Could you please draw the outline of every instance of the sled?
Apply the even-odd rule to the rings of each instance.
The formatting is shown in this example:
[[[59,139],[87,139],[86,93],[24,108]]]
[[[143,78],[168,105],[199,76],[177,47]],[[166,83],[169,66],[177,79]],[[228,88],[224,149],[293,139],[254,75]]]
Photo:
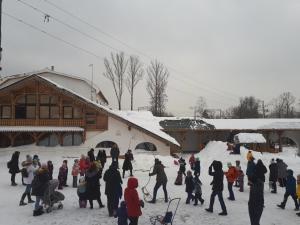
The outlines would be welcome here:
[[[173,225],[173,223],[177,210],[178,209],[181,198],[174,198],[169,201],[167,209],[165,215],[159,215],[150,217],[150,219],[151,225]],[[171,204],[173,206],[175,210],[173,211],[170,210],[171,206],[170,208]]]

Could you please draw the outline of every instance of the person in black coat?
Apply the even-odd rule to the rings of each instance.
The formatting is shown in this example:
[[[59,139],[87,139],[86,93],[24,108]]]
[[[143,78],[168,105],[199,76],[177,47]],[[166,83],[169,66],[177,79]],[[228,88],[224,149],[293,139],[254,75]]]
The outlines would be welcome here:
[[[183,160],[182,156],[178,161],[180,168],[179,166],[179,170],[185,177],[186,175],[186,171],[185,173],[186,169],[186,163],[184,158]]]
[[[90,159],[90,163],[91,162],[95,161],[94,149],[92,147],[89,152],[88,150],[88,154],[87,154]]]
[[[9,172],[11,175],[11,186],[15,186],[18,184],[15,182],[15,178],[16,174],[20,172],[19,165],[19,157],[20,153],[19,151],[15,151],[12,156],[10,161],[8,163]]]
[[[133,155],[131,151],[132,150],[128,150],[126,154],[125,155],[125,161],[124,159],[122,170],[123,168],[123,179],[125,175],[125,171],[129,170],[130,172],[130,176],[133,176],[132,171],[133,169],[131,161],[133,161],[134,160]]]
[[[110,151],[110,155],[112,159],[112,162],[115,161],[117,162],[117,167],[119,168],[118,160],[120,153],[120,151],[117,145],[115,144],[114,144]]]
[[[277,187],[276,183],[278,179],[278,167],[276,162],[273,158],[269,166],[269,172],[270,170],[269,177],[269,181],[272,189],[271,193],[277,193]]]
[[[188,197],[187,195],[186,204],[190,204],[190,200],[193,200],[194,198],[193,193],[195,186],[194,187],[194,182],[193,178],[192,173],[191,171],[187,171],[187,176],[185,178],[185,183],[186,187],[185,192],[186,190]]]
[[[119,200],[122,196],[122,181],[120,173],[117,168],[117,162],[115,161],[114,160],[108,170],[106,170],[106,171],[103,178],[106,183],[105,189],[105,193],[107,196],[107,206],[109,214],[110,217],[114,216],[118,208]]]
[[[264,183],[265,181],[265,174],[267,173],[267,169],[263,163],[261,159],[260,158],[257,162],[257,163],[254,169],[254,173],[253,176],[252,181],[256,179],[258,179]]]
[[[194,175],[199,177],[200,175],[201,169],[200,160],[197,156],[195,163],[194,164]]]
[[[223,186],[224,173],[222,169],[222,162],[214,160],[210,166],[209,167],[209,175],[212,176],[213,176],[213,181],[211,182],[212,188],[212,193],[210,199],[210,203],[209,208],[206,209],[206,211],[211,212],[213,212],[213,207],[216,194],[217,195],[219,199],[220,204],[222,209],[222,212],[218,214],[221,215],[227,215],[227,210],[224,202],[222,192],[223,192],[224,184]]]
[[[259,179],[255,179],[251,181],[250,185],[250,189],[248,205],[248,209],[250,220],[251,225],[259,225],[260,219],[261,218],[264,206],[264,182]]]
[[[107,159],[107,156],[105,150],[99,150],[96,158],[97,161],[101,161],[100,162],[102,166],[102,169],[104,169]]]
[[[86,176],[86,189],[87,199],[89,200],[90,208],[91,209],[93,209],[93,200],[97,200],[98,204],[99,204],[99,208],[103,208],[104,206],[101,201],[100,184],[99,180],[101,177],[101,170],[98,168],[96,163],[94,162],[93,162],[88,170],[87,169]]]
[[[32,195],[35,196],[36,196],[35,207],[33,212],[33,216],[38,216],[44,213],[43,211],[43,207],[41,205],[40,207],[40,202],[42,199],[47,188],[49,184],[49,172],[46,164],[43,164],[36,172],[36,174],[32,182]]]
[[[51,160],[50,159],[47,163],[47,165],[49,173],[49,179],[52,180],[53,180],[53,172],[54,168],[53,164]]]

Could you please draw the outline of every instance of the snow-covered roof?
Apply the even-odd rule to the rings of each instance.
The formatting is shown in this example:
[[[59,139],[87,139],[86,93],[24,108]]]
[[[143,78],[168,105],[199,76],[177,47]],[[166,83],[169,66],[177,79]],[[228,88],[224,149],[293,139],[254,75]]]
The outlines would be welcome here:
[[[112,110],[113,113],[123,118],[128,121],[137,125],[142,128],[147,130],[156,135],[176,145],[180,146],[180,144],[172,137],[163,131],[162,132],[163,128],[160,125],[161,118],[153,116],[152,112],[146,111],[120,111]]]
[[[79,127],[61,127],[43,126],[0,126],[0,131],[3,132],[83,132],[84,130],[83,128]]]
[[[46,68],[44,69],[27,73],[18,74],[4,77],[2,81],[0,79],[0,89],[4,88],[19,81],[23,79],[34,75],[38,75],[49,79],[57,83],[59,83],[63,85],[66,84],[70,85],[70,89],[72,89],[76,91],[81,92],[81,95],[90,96],[90,90],[86,87],[88,86],[82,86],[82,84],[87,85],[90,87],[92,86],[94,90],[93,92],[97,94],[103,99],[106,104],[108,104],[108,102],[104,95],[100,89],[95,83],[91,84],[91,81],[88,80],[84,78],[78,76],[67,74],[55,71],[51,69]],[[70,81],[75,81],[71,83],[70,82]],[[52,76],[54,75],[59,75],[57,76]],[[66,82],[65,78],[67,78]]]
[[[234,136],[234,139],[235,143],[246,143],[244,144],[251,143],[266,143],[266,140],[262,134],[258,133],[239,133]]]
[[[125,120],[133,124],[138,127],[147,131],[157,136],[166,141],[176,145],[179,146],[181,145],[172,137],[163,131],[162,130],[163,128],[159,125],[160,119],[161,118],[155,117],[153,116],[151,112],[147,111],[121,111],[113,110],[107,107],[97,103],[85,97],[80,95],[72,90],[71,90],[56,83],[51,80],[41,76],[37,76],[45,80],[54,85],[58,88],[62,90],[64,90],[74,95],[95,106],[99,108],[120,119]]]
[[[216,129],[223,130],[253,130],[272,129],[286,129],[284,130],[293,129],[300,129],[300,119],[202,119],[206,122],[215,126]]]

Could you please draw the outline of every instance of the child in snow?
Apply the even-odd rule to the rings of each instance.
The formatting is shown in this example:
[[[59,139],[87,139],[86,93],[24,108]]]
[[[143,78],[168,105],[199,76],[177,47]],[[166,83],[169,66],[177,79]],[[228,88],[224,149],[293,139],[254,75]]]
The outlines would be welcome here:
[[[182,185],[183,175],[181,171],[178,171],[178,175],[177,176],[174,184],[177,185]]]
[[[63,164],[64,162],[66,166],[66,173],[63,175],[65,175],[64,180],[63,186],[66,187],[68,187],[67,183],[68,171],[68,161],[67,160],[63,160]]]
[[[118,225],[128,225],[128,218],[126,205],[125,201],[123,201],[120,203],[120,207],[117,210],[117,212],[115,216],[116,217],[118,218]]]
[[[189,159],[189,162],[191,170],[194,170],[195,158],[194,154],[193,152]]]
[[[194,185],[195,201],[194,206],[198,205],[198,199],[201,203],[202,206],[204,202],[204,199],[202,197],[202,190],[201,185],[202,187],[202,182],[200,180],[198,176],[195,176],[193,179]]]
[[[227,162],[228,170],[228,171],[224,173],[227,179],[228,185],[229,196],[228,199],[232,201],[236,200],[235,199],[234,193],[232,188],[233,186],[234,181],[235,181],[238,176],[237,173],[238,175],[238,173],[235,167],[229,162],[228,164]]]
[[[79,198],[79,207],[82,208],[86,208],[87,204],[86,187],[86,182],[84,177],[80,177],[79,182],[79,184],[77,188],[77,194]]]
[[[194,188],[194,183],[192,173],[189,169],[187,172],[187,175],[185,179],[186,190],[185,191],[187,192],[187,196],[188,195],[186,200],[186,204],[190,204],[190,200],[193,200],[194,198],[193,194]]]
[[[64,159],[62,166],[60,167],[58,176],[59,184],[58,189],[61,189],[59,190],[63,189],[63,185],[64,187],[66,182],[65,180],[67,175],[67,165]]]
[[[54,167],[52,162],[50,159],[47,163],[47,165],[49,173],[49,179],[52,180],[53,180],[53,171]]]
[[[184,175],[186,176],[186,172],[185,174],[186,168],[186,163],[184,158],[183,160],[182,156],[178,161],[180,168],[179,166],[179,171]]]
[[[244,173],[242,169],[239,169],[238,172],[237,182],[239,187],[239,191],[242,192],[244,192]]]
[[[72,169],[73,183],[73,188],[76,188],[77,187],[77,183],[79,171],[79,163],[78,159],[75,159],[74,162]]]

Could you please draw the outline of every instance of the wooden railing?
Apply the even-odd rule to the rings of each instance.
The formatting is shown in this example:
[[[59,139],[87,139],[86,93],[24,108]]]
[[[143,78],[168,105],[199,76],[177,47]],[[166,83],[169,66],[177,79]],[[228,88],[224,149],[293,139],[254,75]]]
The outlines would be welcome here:
[[[0,119],[0,126],[58,126],[83,127],[84,125],[84,120],[82,119],[65,119],[61,120],[57,119],[41,119],[37,120],[33,119],[14,119],[16,120],[10,119]]]

